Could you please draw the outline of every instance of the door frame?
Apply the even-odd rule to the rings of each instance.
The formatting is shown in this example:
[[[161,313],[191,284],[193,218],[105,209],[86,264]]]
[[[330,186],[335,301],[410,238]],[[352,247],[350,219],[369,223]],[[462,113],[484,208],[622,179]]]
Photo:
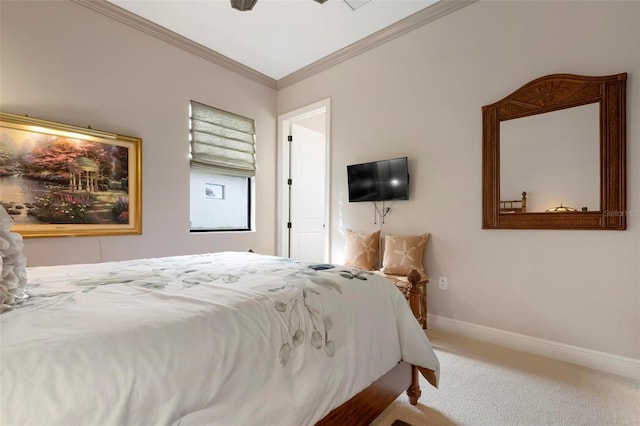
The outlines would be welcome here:
[[[289,257],[289,231],[286,225],[289,209],[289,191],[287,181],[289,174],[289,163],[290,157],[289,153],[288,138],[292,124],[299,120],[307,118],[321,113],[325,114],[325,204],[324,250],[324,261],[328,262],[330,258],[330,238],[331,220],[330,213],[331,209],[330,188],[331,177],[330,170],[330,97],[278,116],[278,142],[277,183],[277,256]]]

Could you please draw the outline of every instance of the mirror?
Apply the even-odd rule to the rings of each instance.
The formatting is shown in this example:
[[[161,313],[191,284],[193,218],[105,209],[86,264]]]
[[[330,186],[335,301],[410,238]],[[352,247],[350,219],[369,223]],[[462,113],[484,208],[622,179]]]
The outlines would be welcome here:
[[[525,189],[528,195],[527,212],[543,212],[550,208],[562,205],[572,207],[579,210],[600,211],[599,122],[599,103],[592,103],[586,105],[504,121],[500,122],[500,200],[516,199]]]
[[[626,73],[609,76],[592,77],[563,74],[550,75],[533,80],[498,102],[483,107],[483,229],[626,229],[626,153],[625,149],[626,109]],[[505,203],[519,203],[517,209],[504,209]],[[573,207],[569,210],[555,207]]]

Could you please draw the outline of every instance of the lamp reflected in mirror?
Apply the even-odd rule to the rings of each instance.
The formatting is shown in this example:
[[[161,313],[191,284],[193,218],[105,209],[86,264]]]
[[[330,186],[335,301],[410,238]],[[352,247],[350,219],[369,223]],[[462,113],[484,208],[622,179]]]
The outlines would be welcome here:
[[[561,203],[560,206],[552,207],[545,210],[545,212],[558,213],[570,212],[574,212],[578,211],[574,208],[565,206]]]

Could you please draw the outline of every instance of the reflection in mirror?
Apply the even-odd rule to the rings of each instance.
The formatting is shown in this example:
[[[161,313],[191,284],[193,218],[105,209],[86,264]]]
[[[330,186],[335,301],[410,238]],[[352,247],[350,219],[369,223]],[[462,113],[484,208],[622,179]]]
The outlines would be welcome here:
[[[500,200],[518,199],[523,191],[527,192],[527,212],[543,212],[550,208],[562,205],[572,207],[579,211],[600,211],[600,184],[599,145],[600,141],[599,116],[599,102],[574,107],[500,122]]]

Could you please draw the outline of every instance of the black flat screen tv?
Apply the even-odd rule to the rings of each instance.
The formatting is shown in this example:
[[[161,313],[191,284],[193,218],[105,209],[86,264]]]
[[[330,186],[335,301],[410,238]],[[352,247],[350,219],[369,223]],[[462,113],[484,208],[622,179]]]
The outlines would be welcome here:
[[[409,200],[409,178],[407,157],[351,165],[347,165],[349,202],[403,200]]]

